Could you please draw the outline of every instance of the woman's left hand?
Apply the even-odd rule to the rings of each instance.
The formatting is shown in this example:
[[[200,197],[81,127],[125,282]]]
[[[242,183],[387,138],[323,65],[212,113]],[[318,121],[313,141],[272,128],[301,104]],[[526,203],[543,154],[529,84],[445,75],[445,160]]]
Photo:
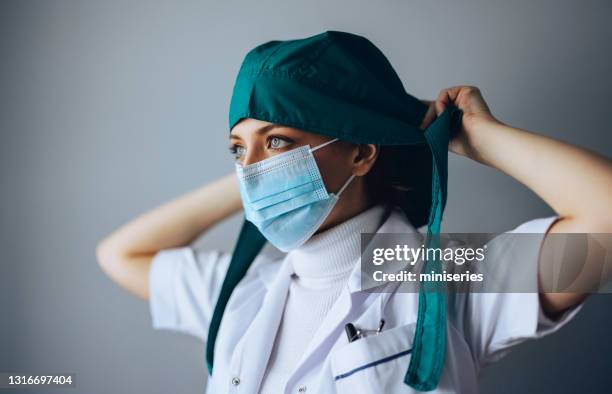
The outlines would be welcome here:
[[[441,90],[436,100],[432,101],[422,100],[429,108],[421,125],[422,130],[427,128],[432,121],[440,114],[444,111],[448,103],[451,103],[463,111],[462,122],[461,127],[457,134],[451,141],[449,145],[449,150],[457,154],[476,159],[478,156],[477,134],[488,127],[480,127],[483,125],[491,125],[500,123],[492,114],[482,96],[480,89],[474,86],[455,86]]]

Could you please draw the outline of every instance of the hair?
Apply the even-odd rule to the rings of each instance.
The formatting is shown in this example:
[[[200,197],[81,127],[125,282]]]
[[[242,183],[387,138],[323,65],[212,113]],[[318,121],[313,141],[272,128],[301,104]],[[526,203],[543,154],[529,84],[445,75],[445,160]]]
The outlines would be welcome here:
[[[365,179],[368,192],[375,203],[381,203],[400,208],[410,222],[416,229],[428,223],[432,192],[431,186],[432,172],[432,157],[431,152],[427,146],[417,145],[387,145],[380,147],[378,158]]]

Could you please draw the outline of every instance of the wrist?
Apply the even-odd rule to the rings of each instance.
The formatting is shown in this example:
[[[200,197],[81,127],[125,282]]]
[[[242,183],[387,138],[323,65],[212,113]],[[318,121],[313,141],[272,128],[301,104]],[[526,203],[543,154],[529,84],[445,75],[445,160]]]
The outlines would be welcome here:
[[[483,164],[489,165],[487,159],[489,150],[494,149],[495,145],[496,136],[504,124],[489,114],[472,114],[464,117],[463,122],[463,126],[465,133],[465,137],[467,144],[465,151],[466,156],[473,160],[477,161]]]

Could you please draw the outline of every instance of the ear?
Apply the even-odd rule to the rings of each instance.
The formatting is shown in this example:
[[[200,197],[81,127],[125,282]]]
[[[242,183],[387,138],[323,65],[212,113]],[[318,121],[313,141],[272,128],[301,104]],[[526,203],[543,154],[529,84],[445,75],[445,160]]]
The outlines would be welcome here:
[[[352,174],[358,176],[363,176],[367,174],[371,169],[376,161],[378,157],[380,149],[377,145],[373,144],[359,144],[356,149],[355,154],[353,158],[353,169]]]

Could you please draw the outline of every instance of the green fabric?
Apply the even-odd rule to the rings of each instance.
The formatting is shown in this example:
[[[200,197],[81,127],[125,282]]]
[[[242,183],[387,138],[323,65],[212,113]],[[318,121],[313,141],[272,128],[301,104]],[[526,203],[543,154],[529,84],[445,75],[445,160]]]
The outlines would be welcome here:
[[[431,188],[432,201],[427,207],[429,211],[427,244],[434,247],[439,241],[439,233],[446,200],[448,143],[452,133],[460,123],[462,112],[451,104],[424,132],[419,127],[427,110],[427,105],[405,91],[400,79],[382,52],[364,37],[344,32],[330,31],[303,39],[267,42],[251,50],[246,56],[236,79],[229,112],[229,129],[243,118],[252,118],[288,126],[356,143],[371,143],[386,146],[402,146],[421,147],[430,151],[432,159],[431,179],[419,187]],[[438,383],[445,360],[446,304],[443,284],[432,283],[420,289],[418,316],[410,364],[403,382],[418,390],[425,391],[434,389]],[[207,370],[212,374],[215,342],[225,307],[234,288],[242,278],[266,241],[255,226],[244,221],[209,329],[206,353]],[[440,270],[440,262],[428,262],[424,268],[427,272]],[[425,223],[411,223],[417,227]]]
[[[446,335],[446,300],[443,283],[435,282],[425,282],[420,289],[418,315],[414,338],[410,365],[404,379],[405,383],[414,388],[421,391],[429,391],[435,389],[439,380],[445,361]],[[436,248],[440,246],[440,241],[439,237],[443,212],[446,202],[447,189],[448,145],[451,130],[455,127],[458,121],[456,109],[451,107],[440,115],[424,133],[434,157],[432,172],[432,200],[427,236],[427,248]],[[433,261],[426,261],[422,272],[431,273],[440,273],[440,262],[437,258]]]
[[[399,144],[426,143],[419,125],[427,110],[427,106],[404,91],[401,81],[384,55],[367,39],[351,34],[339,32],[327,32],[306,39],[286,41],[273,41],[259,46],[247,53],[237,78],[230,106],[229,121],[230,130],[241,118],[253,118],[281,124],[358,143]]]
[[[265,244],[266,240],[256,227],[251,222],[244,220],[225,278],[220,292],[209,328],[206,352],[206,361],[209,374],[212,374],[212,370],[214,354],[214,346],[225,307],[233,290],[246,273],[252,262]]]

